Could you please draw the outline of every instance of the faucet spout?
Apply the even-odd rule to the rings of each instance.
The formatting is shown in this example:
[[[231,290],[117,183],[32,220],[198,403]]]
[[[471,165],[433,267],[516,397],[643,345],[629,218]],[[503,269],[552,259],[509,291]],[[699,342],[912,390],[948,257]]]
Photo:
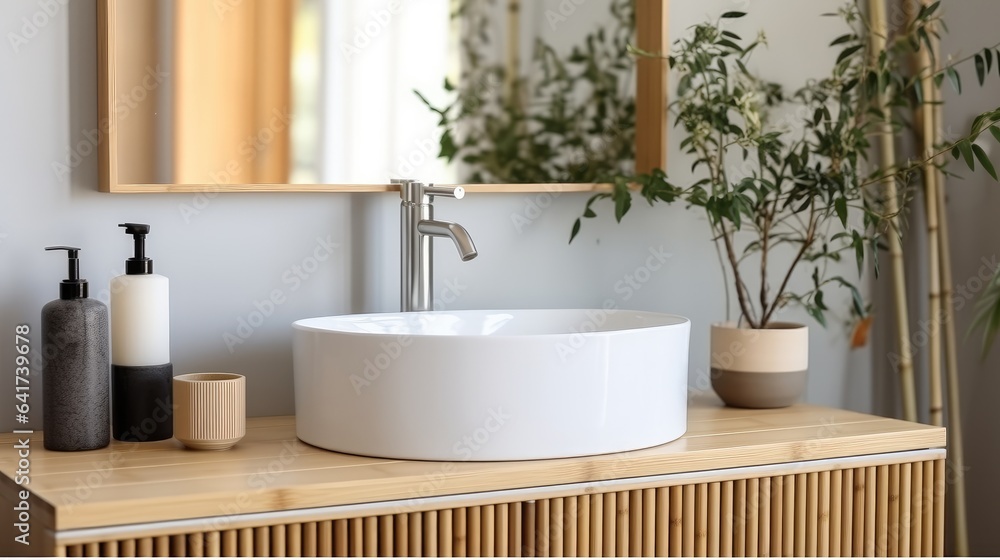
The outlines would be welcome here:
[[[417,228],[419,232],[424,235],[439,237],[448,237],[454,242],[462,260],[463,261],[468,261],[478,257],[478,252],[470,235],[464,227],[456,223],[436,220],[423,220],[418,223]]]

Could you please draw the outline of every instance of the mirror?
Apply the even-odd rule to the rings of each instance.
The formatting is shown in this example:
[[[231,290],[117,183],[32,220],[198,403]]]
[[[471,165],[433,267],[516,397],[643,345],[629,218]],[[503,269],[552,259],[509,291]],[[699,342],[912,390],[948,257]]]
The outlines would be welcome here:
[[[505,191],[503,184],[519,184],[518,190],[550,190],[553,185],[590,184],[617,171],[646,170],[664,165],[666,118],[666,66],[663,60],[629,56],[628,45],[665,53],[666,0],[299,0],[99,0],[101,125],[106,136],[101,145],[101,189],[110,192],[150,192],[202,190],[359,191],[392,190],[390,178],[413,177],[437,183],[489,183],[485,190]]]

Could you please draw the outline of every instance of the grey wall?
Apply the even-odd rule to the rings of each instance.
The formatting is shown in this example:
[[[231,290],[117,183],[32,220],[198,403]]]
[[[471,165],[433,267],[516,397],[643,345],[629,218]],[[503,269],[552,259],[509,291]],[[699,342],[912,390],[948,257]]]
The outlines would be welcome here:
[[[396,309],[398,288],[397,201],[392,195],[224,194],[213,197],[186,194],[112,195],[98,193],[96,155],[84,155],[66,176],[53,171],[53,163],[65,163],[70,150],[93,151],[86,132],[97,127],[95,6],[93,0],[72,0],[16,52],[6,40],[0,47],[0,109],[6,132],[0,136],[0,234],[0,327],[10,335],[17,324],[30,323],[37,344],[40,306],[57,296],[57,284],[65,272],[62,258],[41,251],[46,244],[82,245],[83,270],[98,298],[111,277],[118,274],[131,245],[115,224],[127,220],[154,224],[148,246],[158,268],[172,283],[172,348],[176,372],[231,370],[248,375],[250,415],[292,414],[290,322],[307,316]],[[638,203],[624,225],[615,225],[606,206],[600,218],[589,221],[577,242],[567,247],[570,226],[586,198],[578,195],[472,195],[461,201],[442,201],[437,214],[466,224],[480,246],[481,258],[460,264],[448,244],[438,244],[438,294],[452,308],[557,307],[598,306],[610,298],[623,307],[680,313],[693,319],[691,385],[697,389],[707,389],[708,325],[727,316],[716,256],[702,215],[679,208],[650,208]],[[832,19],[817,17],[838,2],[803,2],[755,1],[752,18],[738,26],[747,36],[766,26],[772,47],[757,59],[766,76],[794,87],[833,60],[825,45],[841,31]],[[811,374],[808,401],[863,410],[870,408],[870,354],[848,351],[845,327],[834,317],[828,331],[810,323]],[[743,4],[714,0],[710,2],[674,2],[669,26],[674,37],[705,17]],[[286,299],[231,353],[224,340],[275,289]],[[40,8],[36,0],[6,0],[0,4],[0,32],[20,33],[23,17],[32,18]],[[297,267],[309,265],[320,238],[339,246],[299,284],[287,282]],[[627,275],[644,279],[647,257],[661,250],[671,256],[636,289],[624,290]],[[689,163],[677,150],[678,134],[671,137],[670,170],[678,181],[690,180]],[[34,386],[31,426],[40,427],[41,390]],[[13,404],[13,384],[8,375],[0,384],[0,403]],[[13,429],[12,410],[0,413],[0,430]],[[801,311],[791,310],[783,318],[808,322]],[[8,344],[1,349],[6,364],[12,352]]]

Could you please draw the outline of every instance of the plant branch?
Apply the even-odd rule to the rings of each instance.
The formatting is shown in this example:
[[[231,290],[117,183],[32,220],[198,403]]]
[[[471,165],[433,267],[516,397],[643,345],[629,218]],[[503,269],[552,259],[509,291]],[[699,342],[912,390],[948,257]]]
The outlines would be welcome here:
[[[761,329],[768,324],[772,316],[777,309],[787,288],[790,279],[798,264],[811,246],[815,238],[815,233],[817,221],[816,216],[815,200],[810,207],[809,227],[805,239],[787,271],[769,310],[768,309],[761,322]]]

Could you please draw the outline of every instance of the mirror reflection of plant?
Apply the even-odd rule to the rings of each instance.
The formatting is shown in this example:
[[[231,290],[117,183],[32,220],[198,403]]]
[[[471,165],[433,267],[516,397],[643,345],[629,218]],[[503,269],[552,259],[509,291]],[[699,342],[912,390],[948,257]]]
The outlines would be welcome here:
[[[459,160],[470,168],[466,181],[480,183],[600,182],[619,174],[633,174],[635,151],[635,100],[632,90],[634,65],[628,46],[634,40],[635,18],[633,0],[610,0],[611,24],[594,29],[564,57],[542,37],[535,40],[529,73],[514,79],[515,96],[506,95],[503,88],[507,70],[502,64],[489,62],[489,53],[496,48],[490,33],[488,9],[494,0],[469,0],[461,3],[454,16],[462,18],[463,69],[458,85],[445,81],[444,87],[452,96],[452,102],[438,108],[419,92],[415,92],[426,105],[440,117],[441,136],[439,157],[451,161]]]
[[[935,153],[887,169],[868,163],[869,139],[889,120],[897,131],[906,124],[878,110],[878,94],[889,97],[888,107],[900,108],[923,102],[915,85],[919,80],[905,77],[898,53],[869,53],[867,24],[854,1],[838,13],[852,30],[831,44],[841,49],[828,77],[811,82],[788,97],[778,85],[761,80],[748,71],[746,61],[764,41],[763,35],[748,43],[738,35],[723,28],[722,20],[743,17],[743,12],[727,12],[720,20],[695,26],[690,37],[678,40],[667,62],[678,72],[677,93],[670,107],[685,135],[679,147],[694,158],[692,170],[702,177],[686,188],[672,183],[661,169],[638,177],[617,176],[612,192],[595,194],[587,203],[582,218],[595,218],[594,202],[611,198],[619,222],[631,207],[633,185],[650,204],[682,201],[705,211],[727,282],[730,273],[740,309],[740,323],[752,328],[767,328],[779,310],[791,303],[801,304],[820,324],[825,325],[825,288],[844,287],[852,296],[854,314],[863,318],[869,310],[853,282],[829,271],[827,266],[853,256],[860,275],[868,258],[878,274],[879,237],[889,233],[883,194],[874,187],[890,176],[906,187],[921,165],[956,146],[960,153],[972,152],[972,142],[1000,118],[1000,111],[982,115],[969,135]],[[921,48],[930,23],[937,20],[934,9],[922,11],[916,22],[893,40],[893,50]],[[789,281],[800,268],[811,269],[811,289],[793,290]],[[953,64],[939,71],[939,82],[946,77],[959,81]],[[759,275],[757,293],[753,292],[747,279]],[[581,219],[575,221],[570,241],[580,232]],[[788,251],[778,259],[773,258],[777,250]],[[860,225],[852,222],[853,215],[861,215]],[[780,108],[788,117],[775,117]]]

